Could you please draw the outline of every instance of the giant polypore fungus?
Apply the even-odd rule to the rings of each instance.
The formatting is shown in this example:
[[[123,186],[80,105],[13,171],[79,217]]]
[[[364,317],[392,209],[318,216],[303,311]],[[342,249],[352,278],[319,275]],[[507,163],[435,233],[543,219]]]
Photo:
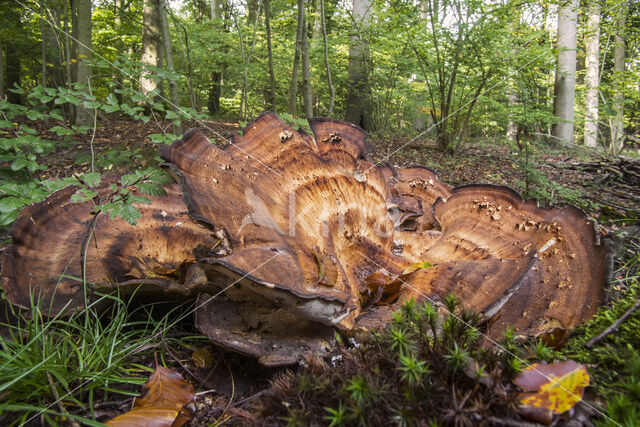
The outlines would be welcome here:
[[[166,293],[171,297],[198,296],[195,312],[197,327],[218,345],[260,358],[262,364],[274,366],[295,363],[304,353],[323,354],[331,347],[334,327],[345,330],[383,326],[404,299],[413,297],[419,301],[439,298],[453,291],[466,307],[483,314],[488,323],[488,338],[497,337],[508,325],[521,334],[535,336],[569,330],[594,313],[601,301],[611,259],[583,212],[571,207],[541,208],[507,188],[491,185],[472,185],[454,188],[440,181],[432,170],[421,167],[400,168],[369,163],[363,156],[371,149],[364,131],[354,125],[330,119],[310,120],[313,136],[291,128],[271,113],[264,113],[226,148],[219,148],[198,131],[188,132],[183,139],[159,150],[179,184],[167,186],[167,197],[151,197],[151,204],[139,206],[143,217],[135,228],[122,220],[92,215],[94,201],[76,204],[69,201],[76,188],[69,187],[24,210],[11,231],[13,242],[2,256],[2,284],[11,303],[28,307],[31,293],[43,295],[51,304],[53,312],[79,307],[98,290],[143,288],[147,292]]]

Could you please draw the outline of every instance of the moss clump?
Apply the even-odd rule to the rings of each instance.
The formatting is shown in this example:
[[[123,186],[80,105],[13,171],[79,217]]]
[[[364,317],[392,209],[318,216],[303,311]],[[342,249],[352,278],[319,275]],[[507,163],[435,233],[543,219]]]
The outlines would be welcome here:
[[[515,411],[517,391],[510,380],[522,367],[519,357],[523,352],[523,347],[517,344],[513,332],[507,332],[500,348],[483,348],[476,315],[460,308],[458,299],[448,295],[441,304],[426,303],[418,306],[413,299],[406,301],[389,326],[381,332],[373,332],[360,342],[348,337],[339,337],[339,348],[330,361],[308,360],[307,364],[296,373],[286,371],[273,380],[272,386],[261,402],[262,416],[268,421],[285,421],[292,425],[319,423],[334,425],[384,425],[390,422],[409,425],[425,421],[434,425],[470,425],[493,417],[519,419]]]

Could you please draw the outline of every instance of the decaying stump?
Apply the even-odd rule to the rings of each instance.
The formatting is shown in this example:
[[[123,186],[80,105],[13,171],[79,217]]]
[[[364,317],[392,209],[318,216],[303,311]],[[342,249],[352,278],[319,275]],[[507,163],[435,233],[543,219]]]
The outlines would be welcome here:
[[[167,187],[167,197],[151,197],[151,204],[138,206],[143,215],[136,228],[121,220],[91,215],[93,202],[73,204],[69,199],[76,189],[71,186],[24,210],[11,231],[13,243],[2,257],[2,284],[10,302],[28,308],[31,291],[45,296],[55,311],[80,307],[96,290],[144,286],[144,290],[178,296],[197,296],[196,326],[218,345],[259,358],[264,365],[275,366],[296,363],[305,353],[322,354],[330,350],[334,328],[345,330],[383,326],[406,297],[422,301],[456,293],[466,307],[483,314],[489,322],[488,337],[497,337],[508,325],[521,334],[535,336],[569,330],[593,314],[600,305],[611,259],[584,213],[570,207],[541,208],[504,186],[476,185],[451,188],[425,167],[399,168],[369,163],[363,156],[371,149],[364,131],[354,125],[326,118],[309,121],[314,137],[291,128],[271,113],[264,113],[223,149],[212,144],[201,132],[193,131],[160,152],[179,183]]]

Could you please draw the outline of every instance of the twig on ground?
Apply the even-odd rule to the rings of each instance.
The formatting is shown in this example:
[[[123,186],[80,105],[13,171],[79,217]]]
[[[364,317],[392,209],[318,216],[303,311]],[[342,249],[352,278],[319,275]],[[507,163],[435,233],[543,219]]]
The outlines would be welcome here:
[[[617,330],[618,326],[622,323],[635,311],[640,307],[640,299],[618,319],[609,327],[600,334],[592,339],[584,345],[587,349],[591,349],[598,343],[608,335]]]

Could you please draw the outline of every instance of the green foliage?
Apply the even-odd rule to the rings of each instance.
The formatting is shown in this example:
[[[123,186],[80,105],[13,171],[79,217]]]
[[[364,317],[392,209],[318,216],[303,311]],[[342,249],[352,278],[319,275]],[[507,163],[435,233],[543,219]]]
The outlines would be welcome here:
[[[93,171],[80,176],[57,179],[42,179],[41,174],[48,169],[46,158],[57,150],[77,143],[74,138],[89,131],[90,127],[82,127],[68,124],[68,111],[59,109],[67,104],[82,105],[87,108],[130,115],[134,119],[144,121],[160,113],[174,125],[179,125],[184,118],[194,118],[194,113],[188,109],[182,109],[179,114],[165,110],[163,104],[152,101],[149,117],[143,114],[144,108],[138,106],[131,108],[125,103],[119,104],[116,97],[111,93],[103,100],[98,100],[81,85],[74,85],[74,89],[34,87],[29,93],[19,88],[14,90],[26,95],[27,106],[14,104],[4,100],[0,101],[0,162],[9,166],[0,170],[0,227],[10,225],[26,205],[41,201],[52,192],[72,184],[81,185],[71,200],[75,202],[86,202],[95,198],[100,199],[93,213],[105,212],[111,218],[119,216],[134,225],[139,217],[135,203],[150,203],[147,198],[133,194],[132,189],[153,196],[165,195],[162,185],[171,181],[155,166],[123,176],[120,182],[112,186],[110,194],[99,196],[97,190],[101,181],[100,173]],[[105,151],[99,158],[78,156],[78,162],[89,162],[95,166],[110,169],[113,165],[130,163],[130,156],[142,157],[142,153],[124,153],[120,150],[113,149]],[[177,137],[171,134],[154,134],[152,140],[172,143]],[[138,102],[147,98],[137,93],[129,91],[132,100]],[[58,136],[55,140],[46,139],[42,135],[46,133]]]

